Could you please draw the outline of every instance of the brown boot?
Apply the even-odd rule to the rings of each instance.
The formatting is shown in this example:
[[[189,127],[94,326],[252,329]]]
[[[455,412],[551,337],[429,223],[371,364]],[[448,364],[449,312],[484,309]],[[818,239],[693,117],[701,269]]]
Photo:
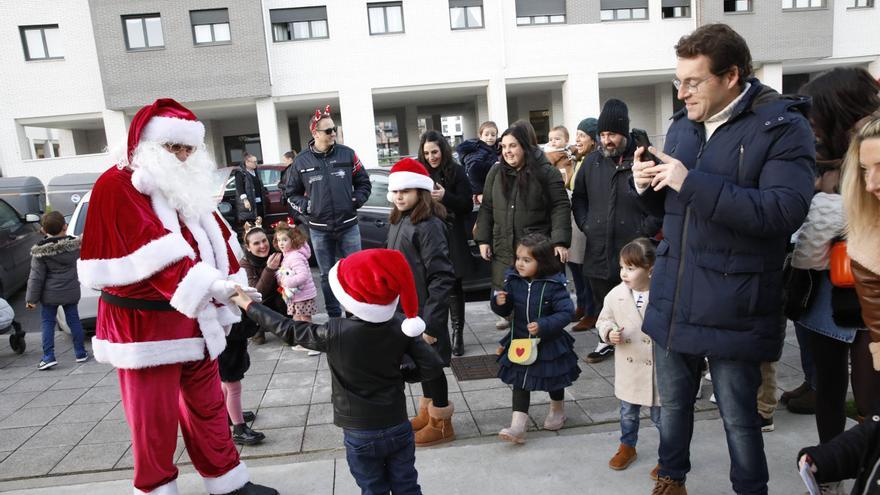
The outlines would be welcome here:
[[[636,448],[628,446],[624,444],[620,444],[616,453],[609,462],[609,467],[614,470],[624,470],[633,462],[637,459]]]
[[[597,316],[584,316],[579,320],[577,324],[572,327],[572,331],[577,332],[590,330],[590,329],[594,328],[597,320]]]
[[[424,427],[415,433],[415,445],[418,447],[430,446],[451,441],[455,439],[454,429],[452,423],[452,416],[455,409],[451,403],[448,406],[440,408],[434,407],[433,403],[428,406],[429,423]]]
[[[650,495],[687,495],[687,491],[685,487],[685,482],[673,480],[667,476],[658,479]]]
[[[528,414],[523,412],[515,411],[512,414],[511,426],[503,429],[499,432],[499,437],[504,440],[517,444],[521,444],[525,443],[525,438],[528,419]]]
[[[572,322],[576,322],[583,318],[585,313],[583,307],[579,305],[576,309],[574,316],[571,321]]]
[[[428,408],[432,401],[431,399],[423,397],[419,397],[419,406],[417,415],[410,420],[413,431],[417,432],[428,425],[429,419]]]

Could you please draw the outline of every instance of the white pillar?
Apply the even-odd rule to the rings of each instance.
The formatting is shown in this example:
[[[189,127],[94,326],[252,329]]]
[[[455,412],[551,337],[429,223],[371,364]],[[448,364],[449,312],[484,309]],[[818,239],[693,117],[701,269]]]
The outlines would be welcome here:
[[[77,155],[76,141],[73,130],[65,129],[56,129],[56,135],[59,145],[59,157],[65,157]],[[46,136],[48,141],[52,136],[47,128]],[[48,145],[47,156],[51,156],[51,146]]]
[[[573,138],[576,132],[577,126],[583,118],[592,117],[597,118],[601,109],[600,103],[598,77],[596,73],[582,72],[584,73],[572,73],[568,75],[562,87],[562,102],[564,113],[564,124],[569,130]]]
[[[550,128],[560,125],[564,125],[564,107],[563,102],[562,89],[551,89],[551,93]],[[574,129],[569,129],[570,133],[572,133]]]
[[[276,163],[280,158],[278,121],[278,117],[275,104],[271,97],[258,99],[256,103],[257,116],[263,163]]]
[[[354,149],[365,165],[374,166],[378,162],[374,112],[371,88],[366,86],[354,85],[339,90],[339,104],[342,124],[344,125],[344,144]]]
[[[310,127],[310,123],[311,115],[297,115],[298,127],[300,139],[301,147],[296,151],[300,152],[303,150],[308,148],[308,144],[312,138]]]
[[[869,73],[876,79],[880,79],[880,56],[872,62],[868,64],[868,69]]]
[[[417,155],[420,138],[418,124],[418,109],[416,105],[411,104],[404,107],[404,113],[403,126],[406,132],[406,140],[407,154],[412,155]],[[398,125],[402,124],[398,121]]]
[[[655,103],[655,128],[652,134],[659,135],[664,135],[671,123],[670,119],[673,113],[673,98],[674,100],[672,84],[665,82],[654,85]]]
[[[490,120],[489,114],[487,94],[478,94],[476,98],[476,112],[478,121],[478,125],[486,121]],[[474,137],[479,137],[477,136],[466,136],[467,139]]]
[[[287,111],[281,110],[277,112],[277,117],[278,139],[279,155],[269,163],[281,162],[282,154],[291,150],[290,129]]]
[[[506,82],[502,73],[490,78],[487,90],[487,103],[489,120],[493,120],[499,127],[500,132],[506,129],[510,122],[508,114],[506,86]]]
[[[763,84],[772,88],[781,93],[783,85],[783,70],[782,63],[766,63],[756,71],[756,76]]]
[[[121,111],[109,110],[103,110],[103,121],[108,150],[113,150],[126,146],[128,134],[127,132],[130,119],[126,118],[125,113]]]

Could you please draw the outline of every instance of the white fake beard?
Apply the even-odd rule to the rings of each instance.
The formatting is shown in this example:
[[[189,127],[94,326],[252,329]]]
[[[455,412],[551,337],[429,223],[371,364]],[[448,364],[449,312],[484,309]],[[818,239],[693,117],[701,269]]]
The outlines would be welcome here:
[[[185,162],[181,162],[174,154],[165,149],[163,144],[152,142],[142,142],[137,147],[131,161],[133,168],[147,174],[156,190],[162,193],[173,209],[186,219],[195,219],[205,214],[213,212],[217,206],[215,195],[216,184],[213,176],[217,169],[207,152],[204,145],[198,146]]]

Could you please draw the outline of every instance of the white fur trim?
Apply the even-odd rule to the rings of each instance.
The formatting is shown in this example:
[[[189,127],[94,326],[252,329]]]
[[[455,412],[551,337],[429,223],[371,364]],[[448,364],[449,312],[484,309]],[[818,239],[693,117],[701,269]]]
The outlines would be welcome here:
[[[150,195],[154,212],[160,220],[164,227],[171,232],[180,232],[180,223],[177,212],[172,208],[165,197],[160,193],[155,193]]]
[[[128,369],[135,369],[200,360],[204,358],[205,352],[205,342],[203,338],[194,338],[125,343],[116,343],[94,337],[92,341],[93,354],[97,362],[112,364],[115,368]],[[152,493],[166,493],[153,491]]]
[[[216,359],[226,346],[226,330],[221,324],[219,320],[217,308],[212,304],[206,304],[199,312],[197,318],[198,323],[211,359]]]
[[[198,262],[187,273],[176,289],[170,301],[171,306],[189,318],[195,318],[198,312],[200,307],[207,303],[210,298],[209,291],[212,283],[219,280],[225,280],[225,276],[221,275],[217,269],[210,266],[204,262]]]
[[[230,303],[217,308],[217,314],[218,322],[225,328],[241,321],[241,312],[238,306]]]
[[[394,299],[390,304],[385,305],[371,304],[358,301],[346,293],[338,279],[337,271],[338,267],[338,261],[331,269],[328,275],[329,282],[333,294],[344,308],[365,321],[373,323],[381,323],[390,320],[393,316],[396,310],[398,304],[399,296]]]
[[[213,214],[211,213],[200,216],[200,224],[204,230],[210,242],[214,256],[216,268],[225,276],[230,275],[229,257],[227,249],[228,245],[227,241],[222,231]]]
[[[238,272],[229,276],[229,279],[242,287],[250,286],[249,285],[246,271],[241,267]]]
[[[426,327],[425,323],[419,316],[414,318],[407,318],[402,322],[401,327],[403,333],[410,337],[416,337],[422,334]]]
[[[193,146],[201,146],[204,142],[205,130],[204,126],[201,122],[170,117],[154,116],[143,129],[140,137],[141,141],[150,141],[164,143],[183,144]]]
[[[407,189],[424,189],[432,192],[434,186],[434,181],[429,176],[413,172],[401,171],[388,174],[388,191],[397,191]]]
[[[250,480],[246,465],[240,461],[238,465],[220,477],[214,478],[203,477],[204,486],[209,494],[224,494],[232,492],[244,486]]]
[[[192,248],[180,233],[169,233],[146,244],[128,255],[121,258],[78,260],[77,267],[79,280],[84,286],[97,290],[104,287],[129,285],[146,279],[170,265],[186,257],[194,259],[195,254]]]
[[[145,492],[138,489],[134,488],[133,495],[140,495],[144,494],[149,495],[180,495],[177,487],[176,480],[172,480],[172,481],[160,486],[149,492]]]

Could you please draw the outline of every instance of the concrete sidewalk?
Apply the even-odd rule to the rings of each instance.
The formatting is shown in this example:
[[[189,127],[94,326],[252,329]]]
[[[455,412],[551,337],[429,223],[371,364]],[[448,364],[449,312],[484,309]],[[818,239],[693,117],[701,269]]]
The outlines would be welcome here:
[[[611,471],[606,464],[618,444],[618,431],[595,431],[608,428],[591,427],[564,431],[560,434],[548,432],[532,433],[525,445],[516,446],[486,438],[458,441],[447,447],[421,449],[417,451],[417,467],[424,493],[465,494],[514,494],[537,493],[568,494],[649,494],[654,484],[647,476],[656,461],[657,431],[651,426],[641,430],[638,460],[625,471]],[[285,459],[248,461],[253,480],[277,488],[282,495],[318,494],[353,495],[360,493],[349,472],[344,455],[324,459],[298,462]],[[778,415],[779,430],[764,435],[770,471],[770,494],[802,494],[805,490],[795,468],[795,455],[799,447],[817,441],[812,416],[795,416],[781,411]],[[686,484],[690,494],[732,493],[728,479],[729,462],[720,419],[707,419],[696,422],[692,452],[693,469]],[[9,495],[112,495],[131,493],[130,480],[95,482],[83,475],[54,479],[59,486],[14,490]],[[192,472],[180,475],[178,482],[181,494],[204,494],[201,479]]]

